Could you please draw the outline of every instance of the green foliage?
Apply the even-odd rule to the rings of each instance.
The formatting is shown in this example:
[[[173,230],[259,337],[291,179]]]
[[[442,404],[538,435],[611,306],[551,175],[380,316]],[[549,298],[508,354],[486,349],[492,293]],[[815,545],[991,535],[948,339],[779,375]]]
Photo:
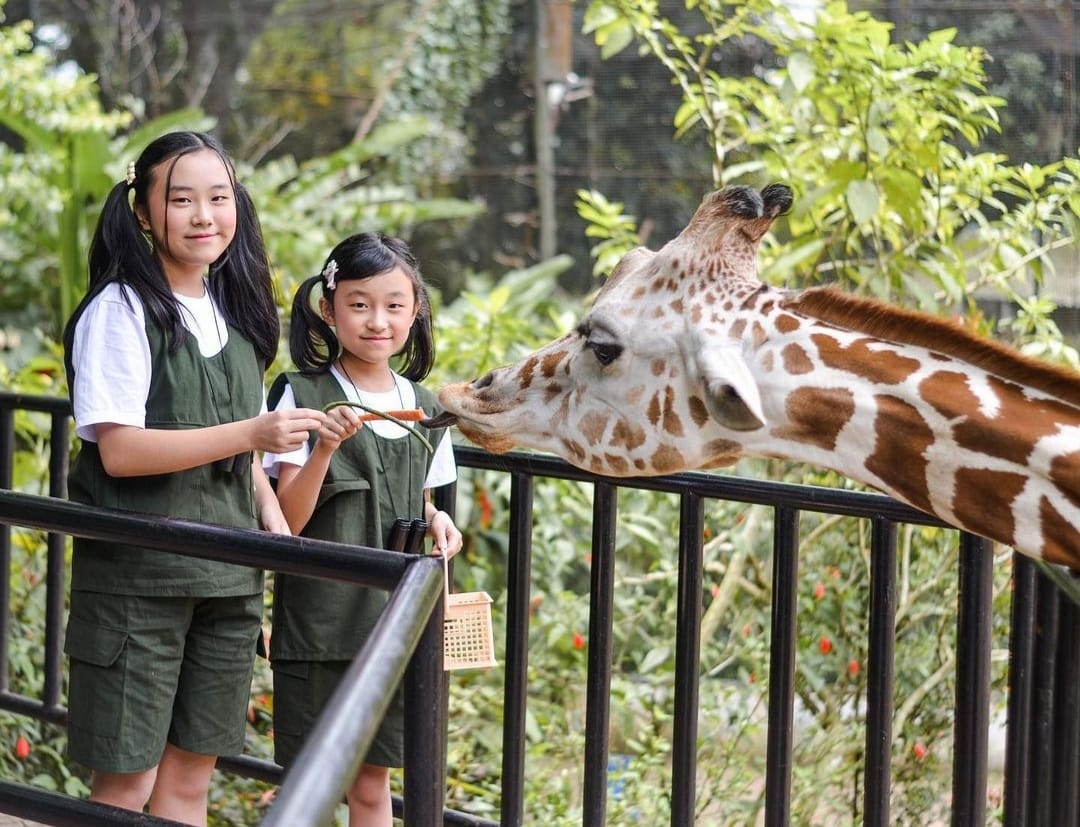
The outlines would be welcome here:
[[[616,202],[610,202],[601,192],[581,190],[577,193],[576,212],[586,223],[586,237],[600,239],[590,250],[594,261],[593,276],[608,276],[626,253],[641,243],[634,218],[623,213],[623,204]]]
[[[585,24],[605,53],[615,53],[637,41],[667,67],[684,100],[673,125],[678,136],[703,131],[714,150],[715,183],[784,181],[793,187],[797,196],[783,238],[775,238],[763,253],[763,277],[787,283],[840,282],[857,291],[931,310],[951,308],[974,315],[976,298],[987,290],[1014,302],[1024,298],[1052,266],[1051,251],[1074,243],[1079,186],[1075,158],[1045,165],[1008,165],[1002,156],[976,151],[981,138],[997,129],[1001,99],[985,93],[984,51],[955,45],[955,30],[934,32],[921,42],[892,44],[888,25],[864,12],[850,13],[844,3],[828,3],[809,20],[796,17],[786,4],[768,0],[735,3],[709,0],[693,4],[700,13],[702,32],[691,37],[672,25],[653,0],[597,0],[590,5]],[[755,40],[771,56],[758,75],[734,78],[723,71],[724,45],[736,40]],[[1047,330],[1041,321],[1001,333],[1040,334]],[[1045,318],[1055,308],[1045,300],[1029,305]],[[1044,338],[1041,352],[1053,352]]]

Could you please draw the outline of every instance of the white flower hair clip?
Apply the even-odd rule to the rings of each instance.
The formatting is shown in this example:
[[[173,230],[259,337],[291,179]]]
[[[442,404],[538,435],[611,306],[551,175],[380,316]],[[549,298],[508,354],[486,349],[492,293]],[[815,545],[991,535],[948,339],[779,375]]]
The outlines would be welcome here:
[[[336,277],[338,270],[338,265],[334,259],[330,259],[321,274],[325,281],[325,285],[327,289],[331,290],[335,289]]]
[[[126,185],[130,188],[135,183],[136,177],[136,166],[134,161],[130,161],[127,166],[125,180]]]

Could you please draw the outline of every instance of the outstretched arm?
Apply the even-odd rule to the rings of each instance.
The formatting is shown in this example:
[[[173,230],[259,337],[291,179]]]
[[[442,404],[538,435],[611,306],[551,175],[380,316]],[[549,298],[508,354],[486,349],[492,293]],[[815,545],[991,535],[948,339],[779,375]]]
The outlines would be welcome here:
[[[327,416],[320,411],[309,409],[265,413],[251,419],[194,429],[148,429],[112,423],[101,423],[96,426],[97,442],[105,470],[112,477],[127,477],[169,473],[192,468],[252,450],[282,452],[298,448],[307,440],[309,431],[319,430]]]

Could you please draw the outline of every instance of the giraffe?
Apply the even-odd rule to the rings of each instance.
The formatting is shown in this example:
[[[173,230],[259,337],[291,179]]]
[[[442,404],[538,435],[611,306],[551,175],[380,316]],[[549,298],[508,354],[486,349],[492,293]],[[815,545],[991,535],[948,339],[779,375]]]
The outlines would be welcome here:
[[[787,458],[833,469],[963,529],[996,540],[1030,556],[1080,569],[1080,376],[976,336],[943,319],[843,293],[834,288],[776,289],[758,280],[756,262],[759,241],[792,202],[791,188],[776,183],[759,192],[744,186],[726,187],[706,197],[685,229],[657,252],[638,247],[624,256],[573,331],[523,359],[472,381],[445,385],[438,400],[467,439],[497,454],[517,445],[555,453],[573,465],[616,478],[728,466],[743,456]]]

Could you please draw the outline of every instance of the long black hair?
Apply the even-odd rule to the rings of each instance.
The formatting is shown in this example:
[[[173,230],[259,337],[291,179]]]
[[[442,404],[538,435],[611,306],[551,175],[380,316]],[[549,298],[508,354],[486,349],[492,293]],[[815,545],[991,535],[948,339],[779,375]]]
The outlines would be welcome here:
[[[335,246],[324,263],[323,272],[300,283],[293,301],[289,336],[290,352],[294,363],[303,374],[326,373],[341,354],[341,346],[333,329],[321,315],[314,300],[320,295],[313,295],[317,285],[322,289],[321,296],[331,303],[339,282],[370,278],[400,267],[411,280],[417,312],[404,347],[397,355],[402,358],[398,372],[407,379],[419,381],[426,377],[434,364],[435,348],[429,293],[418,268],[416,259],[404,241],[380,232],[365,232],[348,237]],[[333,261],[333,286],[329,286],[325,272]]]
[[[71,370],[71,352],[76,324],[90,302],[109,284],[115,282],[135,292],[152,322],[166,332],[173,353],[187,336],[177,300],[147,237],[140,225],[135,211],[136,207],[149,213],[148,192],[156,176],[166,175],[165,198],[176,161],[182,156],[204,150],[215,152],[226,166],[232,184],[236,209],[236,234],[222,255],[209,266],[208,285],[226,321],[251,342],[264,368],[275,358],[280,331],[270,265],[256,211],[247,190],[236,179],[234,167],[218,139],[204,133],[177,131],[164,134],[149,144],[134,162],[134,179],[116,184],[106,198],[90,246],[88,291],[67,321],[63,336],[69,375]]]

